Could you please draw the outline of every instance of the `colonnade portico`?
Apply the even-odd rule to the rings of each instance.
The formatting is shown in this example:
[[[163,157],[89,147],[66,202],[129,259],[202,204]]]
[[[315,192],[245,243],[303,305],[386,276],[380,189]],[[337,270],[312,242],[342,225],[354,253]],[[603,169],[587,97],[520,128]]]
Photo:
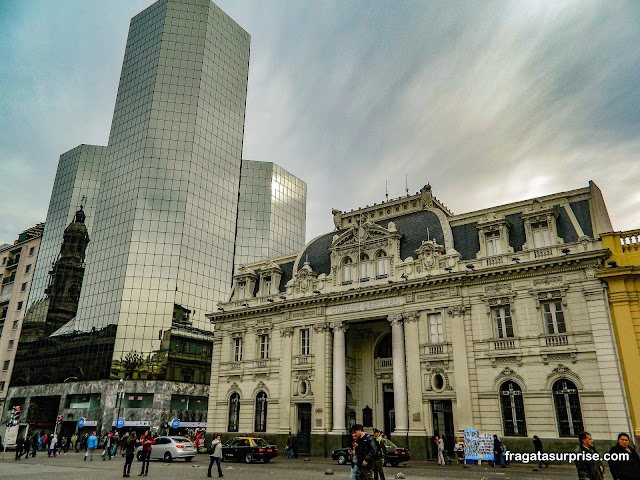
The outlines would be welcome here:
[[[387,318],[391,326],[392,338],[393,384],[395,419],[395,434],[406,434],[408,430],[408,403],[406,365],[404,332],[403,317],[401,313],[389,314]],[[346,367],[345,336],[348,326],[343,322],[334,322],[329,324],[333,332],[333,423],[331,433],[338,435],[344,434],[346,427],[346,421],[344,413],[346,409]]]

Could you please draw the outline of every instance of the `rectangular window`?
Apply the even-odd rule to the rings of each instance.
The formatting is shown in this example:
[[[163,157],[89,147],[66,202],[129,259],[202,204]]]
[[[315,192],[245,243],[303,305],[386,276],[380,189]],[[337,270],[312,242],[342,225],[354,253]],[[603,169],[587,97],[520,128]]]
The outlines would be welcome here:
[[[264,279],[264,284],[263,295],[270,295],[271,293],[271,286],[272,282],[271,280],[271,276],[266,276]]]
[[[3,365],[3,370],[6,371],[9,369],[10,361],[8,360],[6,360]]]
[[[514,334],[512,320],[510,309],[509,307],[497,307],[492,309],[493,316],[495,321],[497,337],[500,338],[505,338],[514,337]]]
[[[10,340],[8,344],[8,350],[12,350],[14,348],[15,340]]]
[[[30,264],[28,265],[27,265],[25,269],[25,273],[29,273],[31,270],[32,265]]]
[[[561,301],[551,301],[542,303],[543,313],[548,334],[558,334],[566,332],[566,326]]]
[[[487,256],[493,256],[502,254],[502,246],[500,240],[500,234],[497,230],[493,232],[489,232],[485,234],[486,245],[487,249]]]
[[[153,408],[154,394],[128,393],[124,393],[123,397],[121,397],[121,408]]]
[[[2,261],[2,265],[6,265],[7,257],[4,257]]]
[[[5,389],[5,385],[6,383],[7,382],[4,381],[0,382],[0,392],[4,390]]]
[[[19,301],[17,305],[17,309],[18,311],[22,310],[23,305],[23,301]]]
[[[26,282],[21,285],[21,292],[25,292],[27,288],[28,283]]]
[[[37,247],[33,246],[35,247],[31,247],[29,251],[29,254],[30,256],[34,254],[35,252],[35,248]]]
[[[19,320],[14,320],[12,329],[14,330],[18,330],[17,329],[19,325]]]
[[[238,361],[236,362],[242,361],[243,353],[243,337],[238,337],[234,339],[234,361]]]
[[[444,343],[444,338],[442,317],[441,313],[428,314],[429,334],[431,344],[439,344]]]
[[[306,329],[301,329],[300,332],[301,355],[309,355],[310,353],[310,332],[308,328],[304,328]]]
[[[262,334],[264,335],[259,335],[259,358],[262,359],[268,359],[269,357],[269,335],[267,334]]]
[[[550,236],[547,221],[532,223],[531,226],[532,231],[534,248],[540,248],[551,245]]]

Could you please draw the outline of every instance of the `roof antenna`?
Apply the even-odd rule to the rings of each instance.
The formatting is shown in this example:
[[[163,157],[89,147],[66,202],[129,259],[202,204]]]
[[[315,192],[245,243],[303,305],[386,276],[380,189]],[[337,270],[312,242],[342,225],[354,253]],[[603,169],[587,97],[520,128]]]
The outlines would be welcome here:
[[[408,175],[405,175],[405,188],[407,198],[409,196],[408,181]]]
[[[385,180],[385,191],[386,192],[385,194],[387,203],[389,201],[388,186],[388,182],[389,181]]]

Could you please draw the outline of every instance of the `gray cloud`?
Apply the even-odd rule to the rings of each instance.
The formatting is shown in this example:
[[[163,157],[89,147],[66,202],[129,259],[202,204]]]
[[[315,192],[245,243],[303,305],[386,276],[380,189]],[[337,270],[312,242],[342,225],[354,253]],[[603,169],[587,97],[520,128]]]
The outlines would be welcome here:
[[[330,208],[347,210],[383,200],[386,179],[392,197],[403,195],[406,175],[411,193],[430,181],[438,198],[458,213],[583,186],[592,178],[602,189],[616,230],[640,227],[640,195],[634,191],[638,179],[640,55],[635,47],[640,43],[640,5],[632,1],[413,2],[403,1],[355,2],[259,1],[229,2],[218,3],[253,36],[244,147],[244,158],[276,162],[309,183],[308,238],[332,229]],[[21,192],[3,210],[0,240],[9,242],[22,229],[44,219],[58,154],[80,143],[106,144],[129,19],[149,2],[48,2],[11,3],[0,17],[0,57],[9,59],[0,66],[1,98],[0,152],[3,190]]]

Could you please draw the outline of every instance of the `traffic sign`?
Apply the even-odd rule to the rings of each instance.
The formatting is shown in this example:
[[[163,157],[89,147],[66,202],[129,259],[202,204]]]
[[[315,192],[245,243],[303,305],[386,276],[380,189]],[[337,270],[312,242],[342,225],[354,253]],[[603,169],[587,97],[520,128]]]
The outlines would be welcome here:
[[[116,427],[119,428],[123,428],[125,424],[125,422],[124,418],[120,417],[116,420]]]
[[[85,423],[85,419],[86,418],[82,417],[78,420],[78,428],[83,428]]]
[[[171,428],[179,428],[180,422],[181,421],[177,418],[174,418],[171,422]]]

